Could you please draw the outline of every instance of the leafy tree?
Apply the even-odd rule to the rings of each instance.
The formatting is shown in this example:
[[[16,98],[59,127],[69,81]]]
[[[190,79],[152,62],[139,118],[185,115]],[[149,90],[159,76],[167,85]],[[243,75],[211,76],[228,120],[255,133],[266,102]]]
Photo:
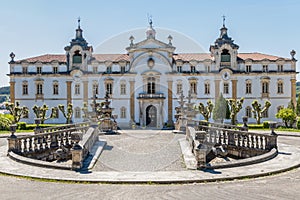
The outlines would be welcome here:
[[[10,117],[5,116],[7,115],[1,114],[0,115],[0,127],[3,129],[8,129],[9,127],[12,123],[12,121],[8,118]]]
[[[13,117],[13,123],[17,123],[21,120],[19,119],[26,117],[24,116],[28,116],[29,111],[27,107],[25,106],[20,106],[19,102],[16,102],[16,104],[7,102],[8,103],[5,103],[6,108],[10,113]]]
[[[208,121],[211,116],[211,114],[213,110],[214,105],[213,104],[211,100],[208,100],[207,102],[207,106],[203,106],[205,105],[203,103],[199,103],[198,107],[196,107],[196,110],[200,112],[199,113],[203,116],[206,121]]]
[[[282,108],[282,110],[281,108],[277,114],[276,113],[276,118],[282,119],[284,122],[286,127],[292,127],[293,124],[296,120],[297,116],[295,112],[290,108]]]
[[[225,98],[224,99],[222,92],[221,94],[217,100],[216,99],[215,108],[213,110],[213,118],[216,122],[216,120],[221,120],[221,123],[223,123],[224,119],[226,119],[230,118],[229,114],[230,116],[229,108],[228,104]]]
[[[252,103],[252,111],[254,115],[254,117],[256,120],[257,124],[261,124],[262,113],[269,109],[269,108],[271,105],[270,101],[266,100],[263,108],[262,105],[256,100],[255,99]]]
[[[230,112],[231,124],[234,125],[236,124],[236,117],[238,112],[242,109],[242,105],[244,101],[244,98],[240,98],[242,99],[237,100],[239,99],[231,99],[227,100],[228,102],[228,104],[230,108]]]
[[[44,121],[52,117],[53,116],[52,114],[48,117],[47,118],[46,114],[49,109],[47,105],[45,104],[44,104],[41,106],[34,105],[32,109],[33,110],[35,115],[36,115],[36,118],[40,118],[41,120],[41,124],[44,124]],[[53,108],[52,111],[53,113]]]
[[[296,109],[296,113],[299,117],[300,113],[300,95],[299,95],[297,100]]]
[[[66,110],[65,111],[65,106],[61,104],[58,105],[58,109],[62,112],[63,115],[66,119],[66,123],[69,124],[71,123],[71,121],[73,113],[73,105],[70,103],[69,103]]]

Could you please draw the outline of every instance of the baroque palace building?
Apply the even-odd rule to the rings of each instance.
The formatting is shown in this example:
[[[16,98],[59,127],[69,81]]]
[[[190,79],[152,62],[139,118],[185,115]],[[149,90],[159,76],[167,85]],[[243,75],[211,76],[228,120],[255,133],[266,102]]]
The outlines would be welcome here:
[[[220,35],[209,49],[209,53],[176,53],[170,35],[167,42],[156,40],[156,32],[150,21],[145,40],[135,43],[132,35],[126,54],[93,54],[93,49],[87,42],[83,36],[79,20],[75,38],[71,40],[70,44],[64,48],[65,53],[60,55],[47,54],[20,60],[14,60],[15,54],[11,53],[10,74],[11,102],[17,102],[28,107],[30,111],[28,118],[23,120],[29,123],[33,123],[35,117],[31,109],[35,105],[41,106],[45,103],[50,108],[61,104],[66,105],[72,102],[74,111],[73,122],[79,122],[83,121],[82,107],[85,101],[90,105],[93,101],[93,97],[97,96],[97,101],[104,101],[106,91],[110,96],[114,110],[113,114],[117,116],[117,120],[119,127],[128,127],[133,122],[138,123],[142,126],[156,127],[160,128],[166,123],[170,124],[174,121],[175,107],[179,106],[178,102],[181,91],[185,97],[190,93],[193,97],[192,101],[196,103],[202,102],[206,104],[207,100],[215,101],[221,93],[226,98],[245,98],[243,108],[238,114],[237,120],[241,122],[243,116],[248,116],[250,123],[255,121],[251,112],[251,103],[256,99],[263,104],[268,99],[272,104],[268,112],[263,113],[265,120],[276,121],[275,115],[281,107],[286,107],[290,101],[296,102],[296,66],[295,51],[291,51],[291,58],[286,58],[258,53],[238,53],[239,46],[228,35],[225,23],[220,30]],[[49,119],[46,123],[65,123],[64,118],[60,112],[57,118]],[[201,119],[201,115],[196,115],[197,119]]]

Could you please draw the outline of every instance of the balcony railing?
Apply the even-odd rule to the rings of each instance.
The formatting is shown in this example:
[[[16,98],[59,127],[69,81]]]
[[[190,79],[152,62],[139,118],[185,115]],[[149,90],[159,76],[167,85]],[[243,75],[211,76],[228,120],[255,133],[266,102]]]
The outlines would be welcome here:
[[[138,99],[165,99],[165,97],[163,93],[158,93],[150,94],[144,93],[140,93],[138,97]]]

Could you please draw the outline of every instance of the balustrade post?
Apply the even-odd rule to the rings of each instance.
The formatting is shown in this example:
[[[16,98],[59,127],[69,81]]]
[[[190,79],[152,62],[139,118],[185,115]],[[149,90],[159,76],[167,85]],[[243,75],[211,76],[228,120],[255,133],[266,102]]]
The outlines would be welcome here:
[[[36,128],[35,126],[34,133],[37,134],[41,132],[41,127],[39,126],[41,122],[41,120],[42,119],[38,118],[33,119],[35,120]]]
[[[82,138],[82,133],[80,132],[75,132],[71,133],[71,138],[74,142],[74,144],[71,150],[72,158],[72,169],[75,170],[80,169],[82,167],[83,159],[83,149],[79,144],[79,142]]]
[[[242,130],[244,131],[248,131],[248,123],[247,125],[248,121],[248,117],[246,116],[245,116],[241,119],[243,119],[243,125]]]
[[[17,137],[14,133],[16,132],[17,125],[16,124],[12,124],[10,127],[10,130],[11,134],[9,138],[8,136],[8,151],[18,152],[19,150],[18,141]]]

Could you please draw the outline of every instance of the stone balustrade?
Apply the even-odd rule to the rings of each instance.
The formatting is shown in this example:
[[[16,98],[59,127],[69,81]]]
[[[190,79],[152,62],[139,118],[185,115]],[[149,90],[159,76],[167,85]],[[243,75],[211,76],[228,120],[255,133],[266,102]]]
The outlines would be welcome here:
[[[41,128],[37,130],[35,130],[35,134],[46,133],[50,133],[55,132],[61,130],[63,130],[76,127],[86,127],[90,126],[90,122],[81,122],[83,123],[69,124],[68,124],[60,126],[54,126],[46,128]]]
[[[46,129],[47,131],[33,135],[13,137],[8,138],[9,147],[9,151],[12,151],[17,154],[27,157],[44,160],[54,160],[54,151],[62,146],[71,148],[74,142],[71,138],[72,132],[79,131],[84,134],[89,127],[87,126],[77,126],[76,123],[73,127],[63,126],[66,128],[62,130],[57,129],[56,131],[50,132],[51,129]]]

